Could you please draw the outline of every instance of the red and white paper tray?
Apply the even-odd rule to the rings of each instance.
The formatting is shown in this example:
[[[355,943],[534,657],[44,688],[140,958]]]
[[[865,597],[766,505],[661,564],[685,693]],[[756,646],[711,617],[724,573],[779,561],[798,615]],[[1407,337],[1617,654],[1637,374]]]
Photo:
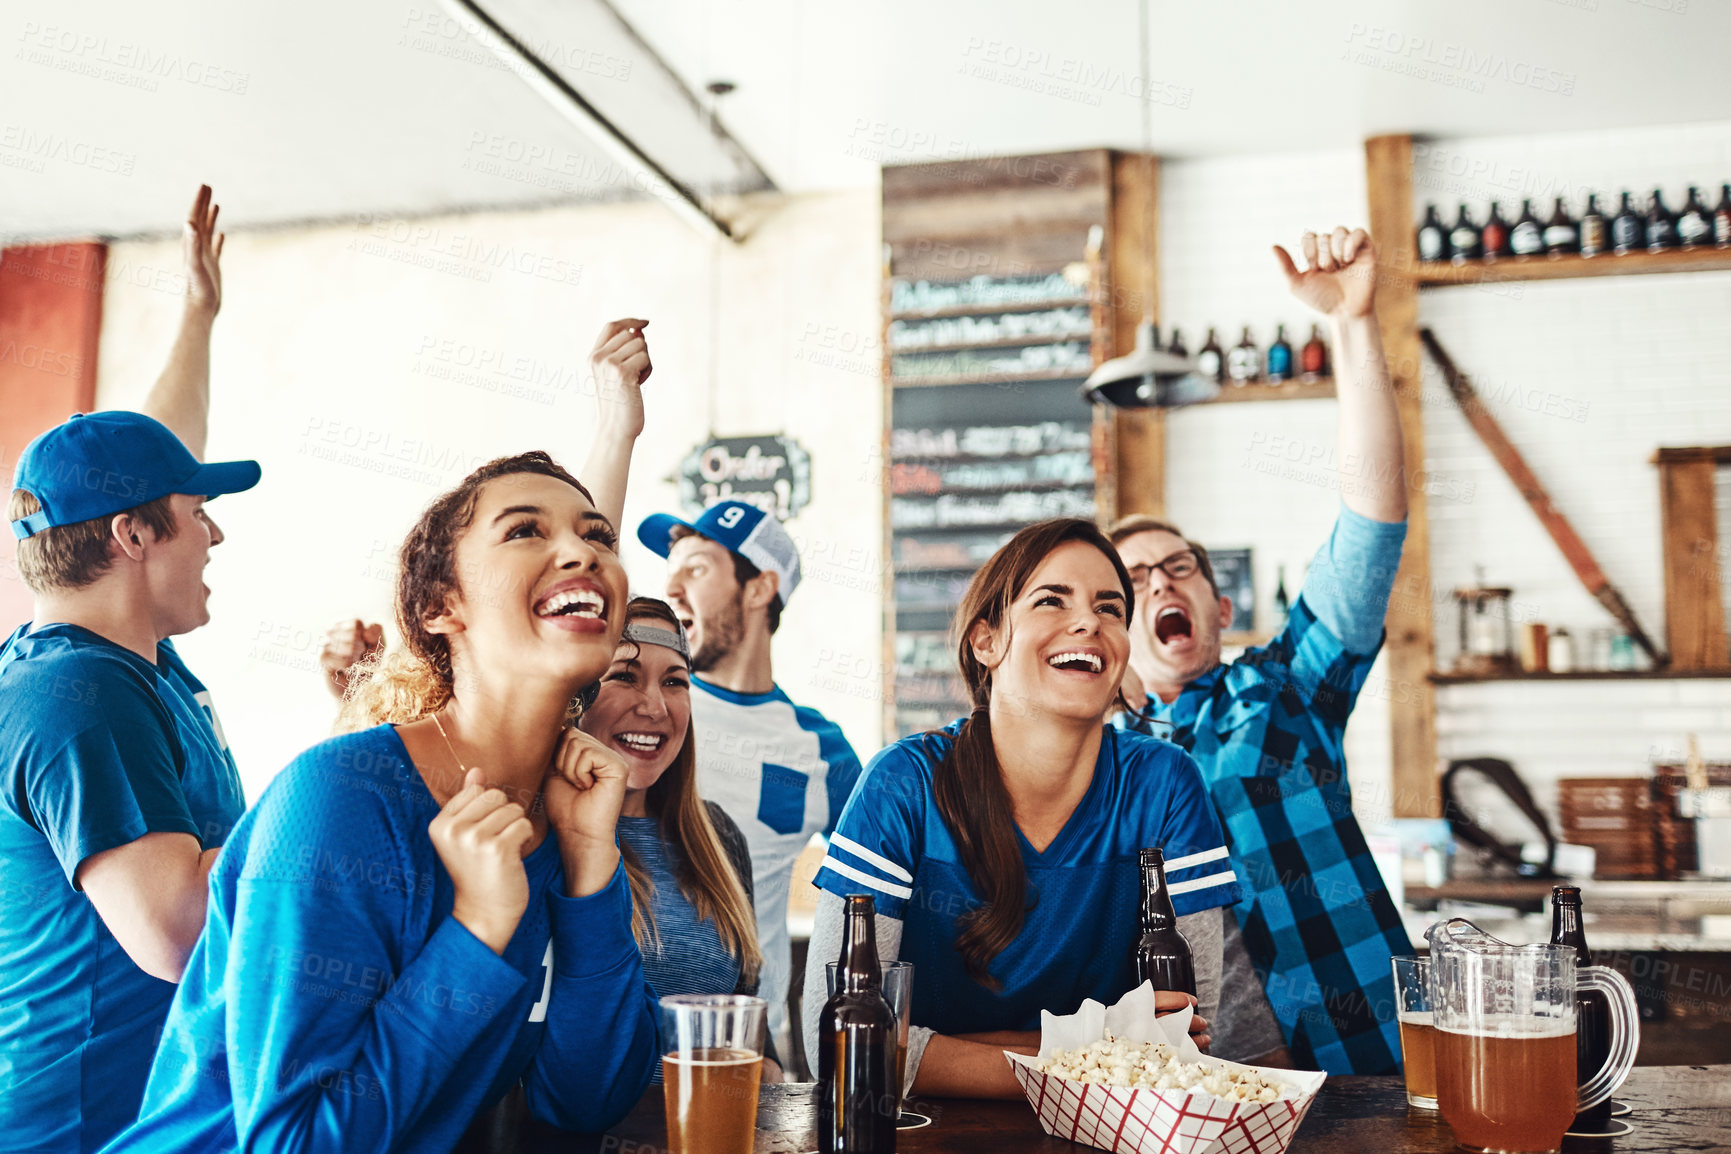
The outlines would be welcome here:
[[[1090,999],[1074,1016],[1042,1015],[1042,1060],[1057,1048],[1074,1049],[1102,1039],[1109,1029],[1114,1038],[1130,1041],[1165,1041],[1178,1050],[1180,1059],[1254,1071],[1283,1088],[1281,1098],[1269,1103],[1246,1103],[1226,1099],[1195,1089],[1136,1089],[1065,1079],[1039,1069],[1038,1060],[1005,1051],[1016,1075],[1047,1134],[1123,1154],[1283,1154],[1327,1076],[1322,1073],[1245,1066],[1203,1056],[1188,1036],[1190,1010],[1155,1018],[1152,988],[1146,984],[1109,1009]]]

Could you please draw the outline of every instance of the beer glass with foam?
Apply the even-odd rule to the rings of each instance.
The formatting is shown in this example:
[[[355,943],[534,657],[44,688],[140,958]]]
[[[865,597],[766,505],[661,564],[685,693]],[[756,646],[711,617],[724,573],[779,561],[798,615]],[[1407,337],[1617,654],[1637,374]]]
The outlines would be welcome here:
[[[1547,943],[1512,947],[1459,918],[1435,924],[1425,934],[1431,946],[1429,989],[1435,1033],[1436,1090],[1440,1110],[1460,1145],[1471,1151],[1552,1154],[1557,1151],[1575,1114],[1604,1100],[1623,1081],[1632,1067],[1639,1036],[1635,999],[1627,980],[1605,967],[1577,965],[1574,949]],[[1577,1087],[1576,1052],[1576,990],[1602,991],[1610,1005],[1610,1052],[1602,1068]]]
[[[1396,955],[1391,959],[1398,1010],[1398,1023],[1407,1101],[1414,1108],[1437,1110],[1434,1019],[1428,991],[1429,958],[1412,955]]]
[[[664,1101],[670,1154],[753,1154],[767,1005],[762,998],[731,995],[685,995],[660,998]]]

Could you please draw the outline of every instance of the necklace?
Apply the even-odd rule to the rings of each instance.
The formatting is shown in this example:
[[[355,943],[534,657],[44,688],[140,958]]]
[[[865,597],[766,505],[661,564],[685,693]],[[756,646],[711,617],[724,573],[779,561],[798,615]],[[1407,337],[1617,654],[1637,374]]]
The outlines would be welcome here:
[[[439,719],[438,712],[431,716],[437,729],[457,764],[461,775],[466,778],[467,769],[462,762],[453,744],[446,733]]]

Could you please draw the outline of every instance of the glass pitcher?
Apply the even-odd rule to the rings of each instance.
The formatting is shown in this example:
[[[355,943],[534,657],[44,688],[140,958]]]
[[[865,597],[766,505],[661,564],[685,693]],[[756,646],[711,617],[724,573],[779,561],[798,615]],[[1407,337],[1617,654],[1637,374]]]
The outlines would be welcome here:
[[[1515,1154],[1546,1154],[1557,1151],[1576,1113],[1602,1102],[1623,1082],[1632,1066],[1640,1035],[1634,993],[1625,978],[1604,966],[1578,967],[1573,947],[1542,944],[1513,947],[1460,918],[1434,924],[1426,933],[1431,952],[1429,984],[1436,1031],[1437,1101],[1459,1144],[1467,1150]],[[1576,991],[1601,990],[1610,1006],[1610,1053],[1603,1067],[1578,1087],[1576,1059]]]

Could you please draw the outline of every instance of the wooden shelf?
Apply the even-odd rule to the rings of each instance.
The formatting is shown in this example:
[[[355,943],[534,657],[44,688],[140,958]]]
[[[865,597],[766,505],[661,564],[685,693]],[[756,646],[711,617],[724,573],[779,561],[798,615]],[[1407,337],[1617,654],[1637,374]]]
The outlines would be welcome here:
[[[1437,671],[1430,674],[1429,679],[1433,684],[1446,685],[1496,681],[1540,681],[1559,682],[1582,681],[1699,679],[1731,679],[1731,667],[1716,669],[1694,670],[1635,670],[1625,671],[1599,670],[1577,671],[1566,673],[1513,671],[1485,674],[1458,674]]]
[[[1460,262],[1419,262],[1413,266],[1413,277],[1421,288],[1467,284],[1721,270],[1731,269],[1731,249],[1698,248],[1634,252],[1621,255],[1607,253],[1591,257],[1572,255],[1517,257]]]
[[[906,310],[890,311],[890,320],[914,320],[981,315],[993,315],[1045,311],[1066,307],[1088,307],[1091,299],[1086,295],[1075,297],[1056,298],[1018,303],[1004,304],[959,305],[926,310]]]
[[[899,356],[996,348],[1035,347],[1090,341],[1093,337],[1090,331],[1058,335],[1040,335],[996,338],[988,340],[904,346],[897,346],[892,341],[890,353]]]
[[[1295,380],[1279,384],[1253,383],[1244,385],[1224,384],[1219,395],[1201,404],[1208,404],[1333,398],[1338,394],[1332,378],[1306,383]]]
[[[892,377],[891,382],[895,388],[920,387],[939,387],[974,384],[993,385],[1071,381],[1081,382],[1086,380],[1090,370],[1065,369],[1040,372],[1013,372],[994,374],[969,374],[945,376],[915,377]]]

